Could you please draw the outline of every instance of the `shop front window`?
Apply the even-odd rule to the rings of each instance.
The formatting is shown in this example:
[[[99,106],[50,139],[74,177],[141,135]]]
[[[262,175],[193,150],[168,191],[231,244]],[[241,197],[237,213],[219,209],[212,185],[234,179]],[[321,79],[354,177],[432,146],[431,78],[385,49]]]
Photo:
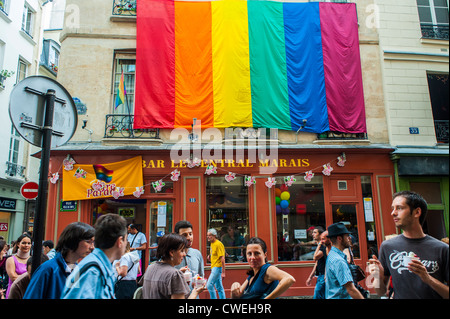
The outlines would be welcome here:
[[[206,177],[207,213],[207,229],[215,228],[218,234],[217,238],[224,244],[226,252],[226,263],[236,263],[245,261],[244,247],[249,238],[249,220],[248,197],[248,190],[244,183],[244,178],[238,175],[235,180],[230,183],[226,182],[223,176]],[[207,255],[209,255],[209,241],[207,244]]]
[[[333,219],[333,223],[341,222],[345,225],[350,232],[351,246],[354,258],[360,258],[360,252],[358,231],[357,214],[356,204],[332,204]]]
[[[320,226],[326,229],[323,188],[323,181],[321,176],[314,176],[310,182],[307,182],[302,178],[297,177],[297,181],[288,188],[284,183],[284,177],[276,177],[275,197],[277,226],[278,254],[278,261],[284,261],[313,260],[313,256],[317,246],[312,237],[312,231],[315,227]]]

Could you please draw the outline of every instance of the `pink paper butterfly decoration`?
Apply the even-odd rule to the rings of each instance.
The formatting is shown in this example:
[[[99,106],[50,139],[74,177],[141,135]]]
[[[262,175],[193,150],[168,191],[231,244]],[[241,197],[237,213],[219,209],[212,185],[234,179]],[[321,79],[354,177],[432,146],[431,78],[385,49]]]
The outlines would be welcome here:
[[[329,163],[328,164],[324,164],[323,167],[324,168],[322,172],[324,175],[329,176],[331,175],[331,171],[333,171],[333,169]]]
[[[161,180],[159,180],[155,182],[152,182],[152,185],[154,189],[156,192],[160,192],[165,185],[165,183]]]
[[[338,160],[337,165],[341,167],[343,167],[344,166],[346,161],[346,157],[345,153],[341,153],[343,154],[337,158]]]
[[[144,187],[142,186],[140,187],[136,187],[136,191],[133,192],[133,195],[137,198],[139,198],[143,193],[144,195]]]
[[[225,174],[225,179],[228,183],[232,181],[236,178],[236,174],[234,173],[229,172],[226,176]]]
[[[206,167],[205,174],[209,175],[213,174],[217,174],[217,169],[214,165],[210,165]]]
[[[116,187],[116,189],[112,192],[112,196],[116,199],[118,199],[120,197],[124,196],[124,188],[122,187]]]
[[[50,181],[52,184],[56,184],[57,180],[58,182],[59,177],[59,173],[53,173],[51,179],[50,177]]]
[[[80,168],[77,168],[77,169],[74,175],[77,179],[80,178],[86,178],[86,176],[87,172],[84,170]]]
[[[292,185],[296,180],[294,176],[295,175],[290,175],[292,176],[288,176],[284,178],[285,185],[288,187],[292,186]]]
[[[178,181],[180,175],[180,171],[178,171],[177,169],[171,172],[171,177],[170,177],[172,181]]]
[[[197,158],[194,158],[192,161],[188,159],[187,161],[186,159],[187,166],[188,168],[192,168],[200,166],[201,162],[201,160]]]
[[[73,165],[77,163],[71,158],[70,154],[68,154],[66,158],[63,161],[64,170],[69,171],[73,169]]]
[[[247,176],[245,176],[245,184],[248,188],[249,187],[253,185],[257,183],[256,182],[255,177]]]
[[[312,170],[306,172],[304,177],[305,181],[310,182],[313,177],[314,177],[314,172],[313,174]]]
[[[269,177],[267,181],[266,180],[265,185],[269,188],[270,188],[276,184],[276,181],[274,177]]]

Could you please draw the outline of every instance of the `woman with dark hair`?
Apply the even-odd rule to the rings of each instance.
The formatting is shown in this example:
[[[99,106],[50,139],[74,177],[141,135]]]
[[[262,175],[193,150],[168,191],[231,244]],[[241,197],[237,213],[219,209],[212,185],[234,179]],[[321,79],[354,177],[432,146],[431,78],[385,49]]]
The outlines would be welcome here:
[[[27,261],[30,256],[31,244],[32,241],[30,236],[26,234],[22,234],[17,240],[18,245],[18,249],[16,253],[12,257],[7,259],[6,264],[6,270],[9,278],[8,287],[6,294],[6,299],[8,298],[10,289],[13,283],[19,276],[27,271]]]
[[[57,253],[55,257],[39,266],[34,273],[24,295],[24,299],[60,299],[66,280],[68,276],[79,261],[91,253],[94,249],[94,237],[95,231],[93,227],[87,224],[80,222],[75,222],[68,225],[63,231],[60,236],[55,249]]]
[[[182,272],[174,267],[179,265],[185,256],[188,243],[186,238],[177,234],[165,234],[159,241],[156,256],[159,260],[148,267],[144,275],[144,281],[142,290],[144,299],[195,299],[200,293],[206,289],[205,286],[193,289],[189,296],[189,288]]]
[[[267,247],[265,242],[261,239],[257,237],[253,237],[249,241],[246,247],[246,254],[247,260],[251,269],[247,273],[249,276],[242,285],[237,282],[233,283],[231,287],[231,299],[274,299],[283,294],[296,280],[289,274],[267,263]]]

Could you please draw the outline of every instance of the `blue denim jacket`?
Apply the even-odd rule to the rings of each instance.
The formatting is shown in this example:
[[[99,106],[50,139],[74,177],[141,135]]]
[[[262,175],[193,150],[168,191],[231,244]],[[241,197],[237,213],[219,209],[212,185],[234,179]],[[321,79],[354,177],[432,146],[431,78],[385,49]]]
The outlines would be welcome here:
[[[62,295],[62,299],[115,299],[114,292],[115,277],[113,271],[112,264],[101,249],[95,248],[92,253],[87,256],[79,263],[71,274],[67,279]],[[82,268],[89,263],[92,266]]]

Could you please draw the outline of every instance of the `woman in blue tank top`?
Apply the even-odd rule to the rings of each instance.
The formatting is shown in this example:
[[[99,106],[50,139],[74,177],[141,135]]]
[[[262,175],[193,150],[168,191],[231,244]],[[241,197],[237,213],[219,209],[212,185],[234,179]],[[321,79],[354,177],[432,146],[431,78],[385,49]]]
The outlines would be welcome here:
[[[246,254],[247,260],[251,269],[247,273],[249,276],[242,285],[237,282],[233,283],[231,287],[231,298],[236,299],[274,299],[283,294],[296,280],[289,274],[266,262],[267,252],[267,247],[264,241],[258,237],[254,237],[249,240],[246,249]]]

